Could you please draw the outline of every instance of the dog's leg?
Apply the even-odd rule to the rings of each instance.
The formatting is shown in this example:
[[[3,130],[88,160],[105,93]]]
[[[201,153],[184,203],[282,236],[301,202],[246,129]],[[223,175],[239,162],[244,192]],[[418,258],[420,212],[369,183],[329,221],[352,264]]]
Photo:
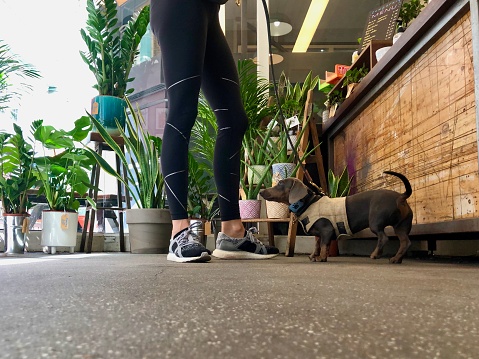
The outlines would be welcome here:
[[[329,255],[329,251],[330,245],[332,238],[333,237],[329,236],[321,240],[320,249],[320,261],[323,262],[327,262],[327,259]]]
[[[377,246],[370,256],[371,259],[377,259],[381,257],[383,252],[383,248],[386,243],[388,240],[388,238],[384,231],[384,229],[380,230],[372,230],[374,234],[376,234],[378,238]]]
[[[400,244],[398,251],[394,257],[390,258],[389,262],[393,264],[398,264],[402,263],[402,260],[411,244],[411,242],[407,233],[403,231],[399,230],[394,231],[399,238]]]
[[[321,247],[320,248],[321,239],[319,236],[315,236],[315,246],[313,251],[311,255],[310,256],[310,260],[314,262],[319,261],[320,257],[320,253]]]

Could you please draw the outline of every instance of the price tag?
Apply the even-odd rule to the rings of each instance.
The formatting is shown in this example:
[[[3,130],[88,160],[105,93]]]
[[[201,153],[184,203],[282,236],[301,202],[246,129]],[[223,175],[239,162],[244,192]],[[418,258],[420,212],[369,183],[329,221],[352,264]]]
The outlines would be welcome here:
[[[205,235],[211,235],[212,233],[212,229],[211,231],[212,225],[213,224],[209,221],[206,221],[205,224],[204,231]]]
[[[300,124],[297,115],[294,115],[294,116],[287,119],[285,121],[287,128],[292,128],[298,126]]]
[[[92,115],[98,115],[99,111],[99,106],[98,102],[94,102],[92,105],[91,112]]]
[[[67,214],[63,214],[61,217],[61,229],[63,230],[67,230],[69,226],[69,219]]]

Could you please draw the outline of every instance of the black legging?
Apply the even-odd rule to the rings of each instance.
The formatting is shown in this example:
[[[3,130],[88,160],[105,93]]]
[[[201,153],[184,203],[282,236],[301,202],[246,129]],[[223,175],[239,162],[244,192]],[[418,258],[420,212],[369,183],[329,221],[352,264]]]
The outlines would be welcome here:
[[[247,119],[240,96],[238,75],[236,65],[219,23],[218,13],[219,5],[207,0],[151,0],[150,8],[151,14],[150,26],[161,47],[165,79],[168,95],[168,115],[163,137],[161,164],[166,183],[167,196],[172,219],[188,219],[187,208],[188,184],[188,147],[191,131],[197,116],[198,97],[201,88],[216,115],[218,127],[213,166],[222,221],[240,219],[238,203],[239,189],[240,150],[242,139],[247,127]]]

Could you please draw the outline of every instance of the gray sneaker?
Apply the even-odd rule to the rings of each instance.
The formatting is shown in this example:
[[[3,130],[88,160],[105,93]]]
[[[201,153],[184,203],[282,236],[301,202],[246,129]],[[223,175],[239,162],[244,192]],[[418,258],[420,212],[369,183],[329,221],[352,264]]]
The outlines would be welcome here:
[[[167,256],[167,260],[181,263],[188,262],[206,262],[211,260],[210,254],[212,253],[199,242],[199,237],[192,230],[198,224],[196,223],[176,234],[170,241],[169,252]]]
[[[247,230],[245,237],[239,239],[230,237],[219,231],[216,243],[216,248],[211,255],[223,259],[267,259],[272,258],[278,255],[279,251],[276,247],[266,246],[259,241],[254,235],[257,233],[257,229],[253,227]]]

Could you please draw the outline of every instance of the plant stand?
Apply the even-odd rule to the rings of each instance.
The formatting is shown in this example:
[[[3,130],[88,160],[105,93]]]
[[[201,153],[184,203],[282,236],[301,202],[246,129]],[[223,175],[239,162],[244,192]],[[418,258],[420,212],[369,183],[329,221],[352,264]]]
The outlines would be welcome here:
[[[327,181],[323,163],[322,155],[319,146],[319,138],[316,125],[313,121],[307,121],[312,112],[312,103],[313,91],[309,89],[304,112],[303,126],[306,126],[305,131],[301,139],[298,149],[298,153],[300,157],[307,149],[309,139],[311,135],[313,145],[316,148],[314,152],[314,163],[316,164],[320,181],[320,186],[323,188],[327,188]],[[297,221],[294,214],[291,212],[287,218],[264,218],[242,219],[243,222],[248,223],[267,223],[269,244],[274,246],[274,240],[273,223],[277,222],[282,223],[289,223],[288,230],[288,235],[287,246],[285,256],[293,257],[296,239],[297,225]],[[304,176],[304,172],[301,167],[297,170],[296,178],[303,180]]]
[[[90,206],[87,205],[82,233],[80,248],[80,252],[91,253],[93,238],[93,232],[95,224],[95,215],[97,210],[118,210],[119,216],[120,252],[126,252],[124,225],[124,210],[131,208],[129,192],[122,183],[118,179],[117,184],[117,207],[97,207],[96,211]],[[89,190],[89,195],[95,203],[98,203],[98,189],[100,174],[100,167],[97,162],[93,167],[91,174],[91,183],[94,187]],[[101,157],[103,150],[110,151],[112,150],[105,142],[99,133],[91,132],[88,139],[88,142],[94,142],[95,150]],[[116,162],[116,169],[119,173],[123,172],[125,181],[127,181],[126,174],[126,170],[121,171],[121,162],[118,156],[115,156]],[[112,137],[120,147],[124,154],[124,141],[122,137]],[[126,202],[126,208],[122,206],[123,200]],[[87,239],[87,231],[88,233],[88,242]]]

